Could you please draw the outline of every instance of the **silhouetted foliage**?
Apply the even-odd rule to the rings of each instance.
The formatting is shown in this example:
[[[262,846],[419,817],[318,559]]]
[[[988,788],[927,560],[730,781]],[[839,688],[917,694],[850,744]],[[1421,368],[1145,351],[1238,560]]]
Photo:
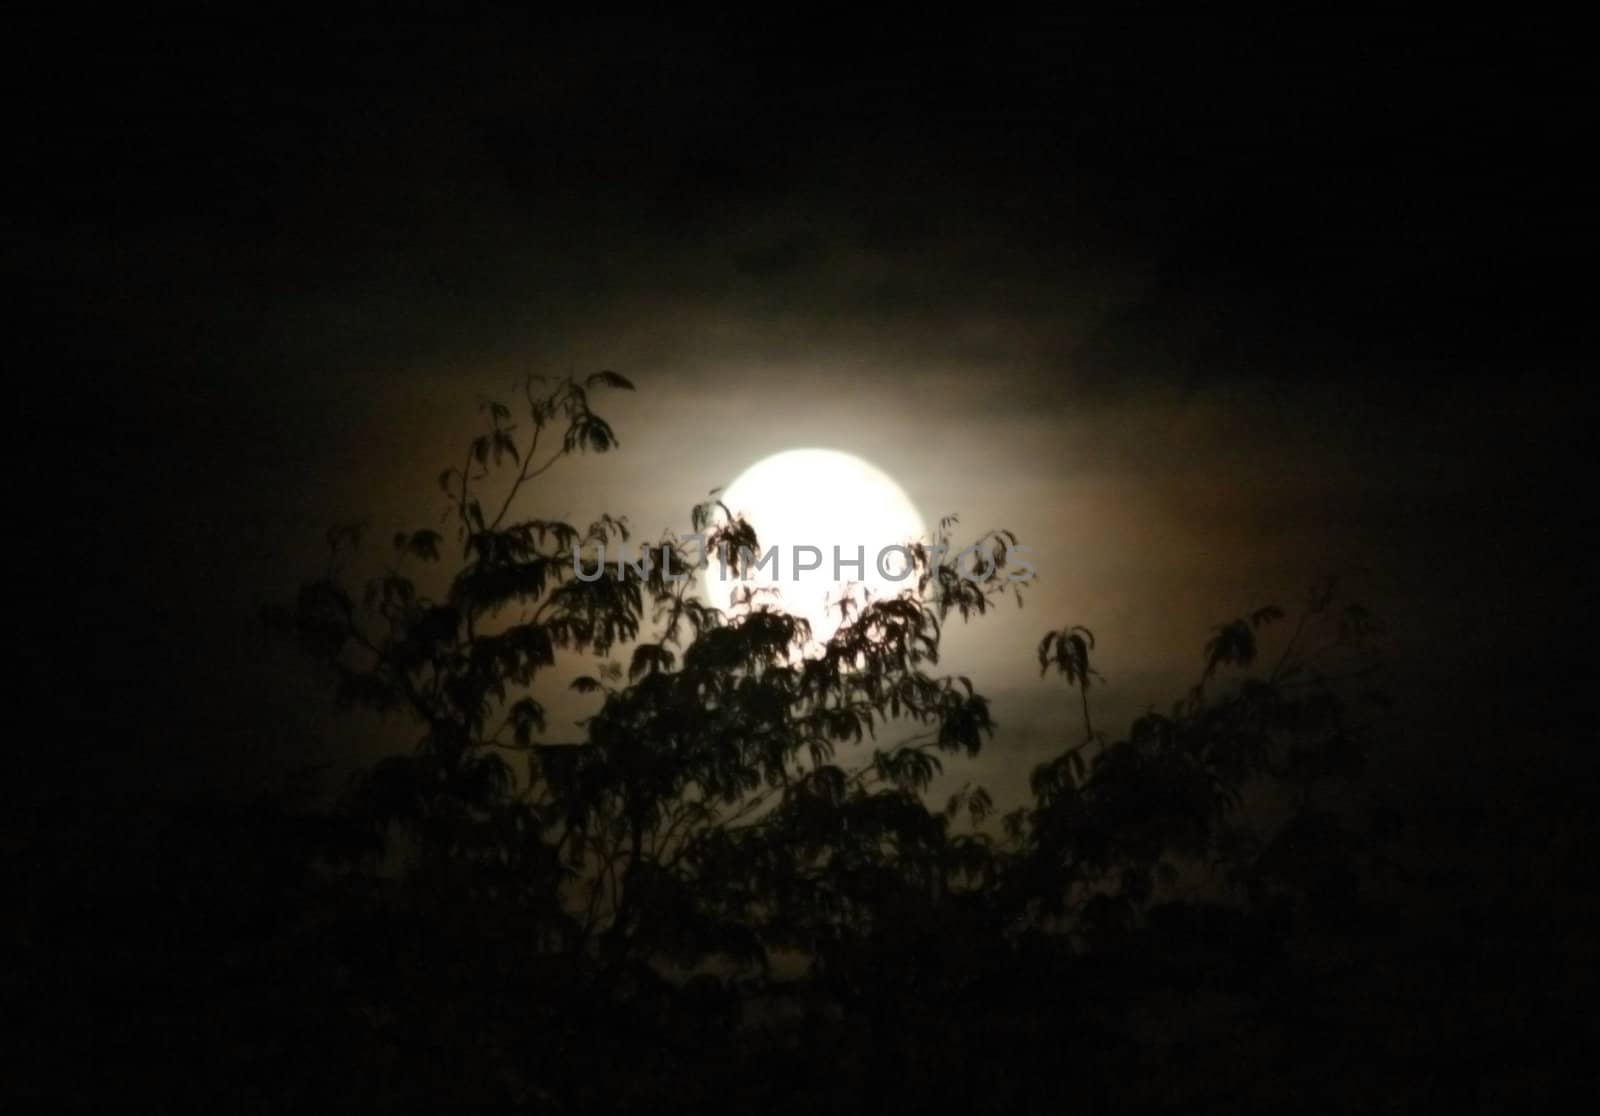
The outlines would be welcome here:
[[[327,670],[337,702],[382,714],[398,744],[328,806],[288,793],[242,806],[152,810],[69,808],[36,859],[34,894],[80,897],[31,909],[16,924],[29,971],[9,987],[49,1034],[77,1027],[95,1036],[103,1073],[50,1083],[19,1064],[22,1096],[104,1104],[133,1097],[267,1110],[337,1107],[407,1110],[462,1104],[558,1111],[1110,1111],[1360,1109],[1472,1097],[1429,1076],[1478,1073],[1471,1052],[1508,1039],[1459,1020],[1517,1000],[1527,966],[1508,962],[1479,993],[1401,988],[1409,966],[1463,963],[1478,949],[1506,950],[1543,900],[1516,888],[1460,904],[1473,929],[1433,950],[1436,915],[1399,914],[1453,884],[1397,847],[1410,822],[1387,811],[1365,826],[1362,775],[1373,737],[1357,704],[1376,667],[1379,629],[1324,581],[1292,612],[1265,606],[1218,626],[1202,644],[1197,682],[1165,711],[1147,710],[1118,735],[1095,726],[1096,635],[1079,624],[1048,631],[1036,647],[1040,671],[1064,685],[1068,704],[1024,804],[1000,817],[991,794],[969,782],[937,804],[928,793],[945,766],[977,756],[996,727],[975,681],[937,672],[946,622],[982,616],[1015,582],[967,580],[945,556],[953,517],[913,547],[916,590],[868,601],[819,646],[802,620],[747,598],[724,615],[697,598],[697,548],[668,532],[647,567],[599,560],[633,531],[608,515],[584,526],[530,516],[541,479],[619,441],[594,403],[630,383],[603,374],[526,384],[521,414],[487,401],[484,430],[440,480],[445,526],[398,532],[378,548],[355,526],[329,532],[329,567],[269,618]],[[713,495],[688,516],[714,547],[759,549],[753,529]],[[553,731],[545,685],[564,677],[590,710],[570,738]],[[1418,1072],[1407,1012],[1439,1029]],[[998,530],[977,540],[1002,570],[1016,537]],[[1577,957],[1575,945],[1550,937],[1551,956]]]
[[[605,516],[586,526],[514,516],[530,485],[568,455],[613,448],[616,434],[590,406],[593,392],[632,388],[621,376],[603,372],[583,382],[527,383],[527,425],[519,430],[502,403],[485,403],[490,428],[472,441],[464,462],[439,477],[451,510],[459,562],[432,596],[417,583],[407,564],[439,562],[442,536],[427,529],[395,536],[392,559],[358,593],[343,583],[338,562],[362,541],[353,531],[334,532],[330,572],[304,588],[293,612],[277,616],[335,673],[340,701],[404,715],[419,728],[416,748],[378,763],[363,781],[360,800],[376,824],[395,827],[413,843],[416,870],[438,886],[518,906],[541,948],[586,958],[614,974],[645,961],[697,965],[713,959],[760,966],[774,947],[816,949],[844,927],[870,924],[890,882],[941,877],[953,855],[947,821],[918,800],[948,754],[974,755],[993,728],[986,701],[968,679],[933,675],[942,621],[981,612],[1007,582],[974,583],[916,539],[917,590],[867,602],[812,656],[799,654],[810,634],[804,621],[750,601],[725,617],[698,600],[695,580],[671,573],[695,569],[701,554],[669,535],[654,546],[650,564],[605,563],[605,547],[629,539],[628,524]],[[571,685],[601,699],[580,740],[551,740],[534,683],[563,654],[597,661]],[[757,543],[748,525],[714,499],[691,511],[709,550]],[[1014,537],[1000,531],[980,541],[1001,567]],[[840,748],[866,744],[871,756],[847,769],[837,762]],[[603,657],[631,643],[626,670]]]
[[[863,1006],[870,1068],[861,1088],[883,1105],[909,1086],[905,1034],[911,1002],[954,1013],[1022,949],[1101,953],[1146,923],[1161,888],[1187,870],[1223,878],[1249,907],[1283,901],[1305,869],[1292,850],[1331,819],[1313,808],[1317,782],[1358,773],[1363,748],[1324,664],[1369,650],[1359,612],[1346,612],[1329,642],[1307,651],[1335,616],[1331,583],[1312,595],[1272,672],[1218,691],[1223,675],[1254,664],[1259,630],[1286,617],[1273,606],[1220,626],[1206,644],[1200,681],[1169,713],[1141,716],[1118,741],[1095,731],[1089,709],[1095,635],[1078,625],[1047,633],[1037,649],[1042,674],[1053,669],[1077,692],[1084,736],[1033,773],[1033,800],[990,834],[991,797],[969,784],[937,811],[922,798],[948,755],[975,756],[994,727],[987,702],[968,679],[934,675],[943,622],[981,614],[1009,581],[969,581],[928,545],[949,535],[913,544],[918,591],[869,602],[808,656],[806,623],[747,598],[726,616],[699,601],[694,579],[672,579],[700,557],[669,533],[647,567],[606,564],[604,547],[630,538],[628,524],[605,516],[586,526],[515,516],[531,483],[570,455],[611,450],[617,436],[590,406],[594,392],[632,387],[607,373],[585,382],[527,383],[525,428],[496,402],[461,466],[441,474],[460,559],[429,596],[407,571],[406,562],[439,563],[443,536],[428,530],[396,535],[393,560],[358,594],[342,585],[339,568],[307,586],[287,623],[335,672],[340,699],[406,715],[419,729],[415,750],[378,763],[360,784],[358,802],[377,830],[402,835],[413,855],[400,886],[422,890],[433,916],[473,909],[520,929],[528,958],[562,958],[588,997],[645,1011],[668,972],[703,971],[765,984],[780,951],[805,958],[812,983],[833,1002]],[[552,740],[534,684],[563,655],[595,662],[571,684],[600,701],[578,740]],[[1240,820],[1243,795],[1258,780],[1294,786],[1294,814],[1276,835],[1261,836]],[[713,495],[689,516],[709,545],[757,548],[754,531]],[[1015,536],[999,530],[978,540],[1002,570]],[[336,561],[360,538],[333,534]],[[628,645],[626,666],[607,656]]]

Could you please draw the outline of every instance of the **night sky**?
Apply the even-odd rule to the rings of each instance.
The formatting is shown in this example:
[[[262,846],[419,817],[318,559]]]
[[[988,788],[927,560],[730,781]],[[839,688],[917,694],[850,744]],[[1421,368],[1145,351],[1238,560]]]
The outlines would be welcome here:
[[[606,408],[622,447],[554,473],[538,509],[557,515],[625,514],[647,534],[687,526],[690,506],[764,454],[805,444],[850,450],[895,475],[928,516],[958,513],[964,528],[1008,527],[1035,550],[1040,582],[1027,600],[952,636],[948,662],[993,696],[1001,734],[972,770],[1003,795],[1049,750],[1061,683],[1038,679],[1032,651],[1044,630],[1081,622],[1098,634],[1107,709],[1123,715],[1172,701],[1193,676],[1209,626],[1337,572],[1390,626],[1396,715],[1379,776],[1420,794],[1508,778],[1571,783],[1584,770],[1576,700],[1594,681],[1586,630],[1593,517],[1584,477],[1591,257],[1582,244],[1580,66],[1570,29],[1448,23],[1408,28],[1335,10],[1326,24],[1216,23],[1211,9],[1124,5],[1043,25],[853,22],[839,27],[547,22],[517,14],[480,22],[288,23],[275,12],[225,26],[150,22],[43,27],[13,65],[4,253],[25,324],[13,338],[24,516],[14,524],[23,611],[45,626],[22,666],[66,756],[121,784],[247,786],[290,764],[338,759],[349,742],[295,651],[262,634],[256,611],[317,571],[328,524],[367,516],[379,533],[436,521],[438,475],[476,430],[478,398],[510,395],[523,375],[618,370],[640,388]]]

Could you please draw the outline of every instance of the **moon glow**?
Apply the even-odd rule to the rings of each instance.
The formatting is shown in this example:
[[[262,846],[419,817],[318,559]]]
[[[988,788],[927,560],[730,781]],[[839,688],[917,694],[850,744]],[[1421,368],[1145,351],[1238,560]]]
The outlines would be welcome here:
[[[776,453],[750,466],[727,487],[721,498],[731,512],[744,516],[754,529],[760,544],[755,559],[770,558],[765,564],[749,563],[741,578],[712,555],[701,576],[708,601],[725,611],[735,611],[740,590],[753,590],[750,607],[768,605],[808,620],[815,641],[824,642],[837,630],[842,617],[841,602],[848,598],[858,606],[868,598],[888,597],[916,587],[909,554],[903,548],[924,538],[926,521],[894,478],[860,457],[835,450],[804,448]]]

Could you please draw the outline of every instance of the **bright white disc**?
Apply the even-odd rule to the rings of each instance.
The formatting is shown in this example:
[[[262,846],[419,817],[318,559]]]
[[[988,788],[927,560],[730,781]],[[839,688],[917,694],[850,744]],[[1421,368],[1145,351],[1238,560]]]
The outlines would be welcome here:
[[[925,538],[925,523],[913,503],[892,477],[859,457],[838,451],[808,448],[787,451],[767,457],[744,471],[720,496],[731,511],[744,516],[758,534],[760,559],[776,546],[776,558],[738,580],[712,553],[703,576],[708,601],[721,609],[732,610],[737,589],[757,589],[751,605],[767,604],[808,620],[815,640],[826,641],[840,625],[839,601],[847,596],[858,606],[867,596],[892,596],[916,586],[908,554],[899,548]]]

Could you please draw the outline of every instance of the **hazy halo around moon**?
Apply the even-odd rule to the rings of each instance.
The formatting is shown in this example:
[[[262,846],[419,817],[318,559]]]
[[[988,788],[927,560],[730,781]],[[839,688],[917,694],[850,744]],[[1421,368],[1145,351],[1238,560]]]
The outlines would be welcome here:
[[[891,596],[916,587],[907,554],[894,549],[926,538],[926,522],[899,484],[881,469],[854,454],[822,448],[797,448],[767,456],[744,470],[720,496],[732,513],[743,515],[756,531],[760,546],[758,558],[777,548],[776,578],[770,562],[741,581],[724,573],[714,553],[702,575],[708,601],[726,611],[733,607],[735,592],[741,588],[760,589],[751,605],[767,604],[809,620],[815,640],[825,641],[839,626],[840,614],[837,604],[847,590],[858,604],[865,595]],[[796,547],[820,551],[820,568],[796,573]],[[799,556],[805,565],[818,560],[818,555],[806,552]],[[835,577],[835,547],[839,577]]]

